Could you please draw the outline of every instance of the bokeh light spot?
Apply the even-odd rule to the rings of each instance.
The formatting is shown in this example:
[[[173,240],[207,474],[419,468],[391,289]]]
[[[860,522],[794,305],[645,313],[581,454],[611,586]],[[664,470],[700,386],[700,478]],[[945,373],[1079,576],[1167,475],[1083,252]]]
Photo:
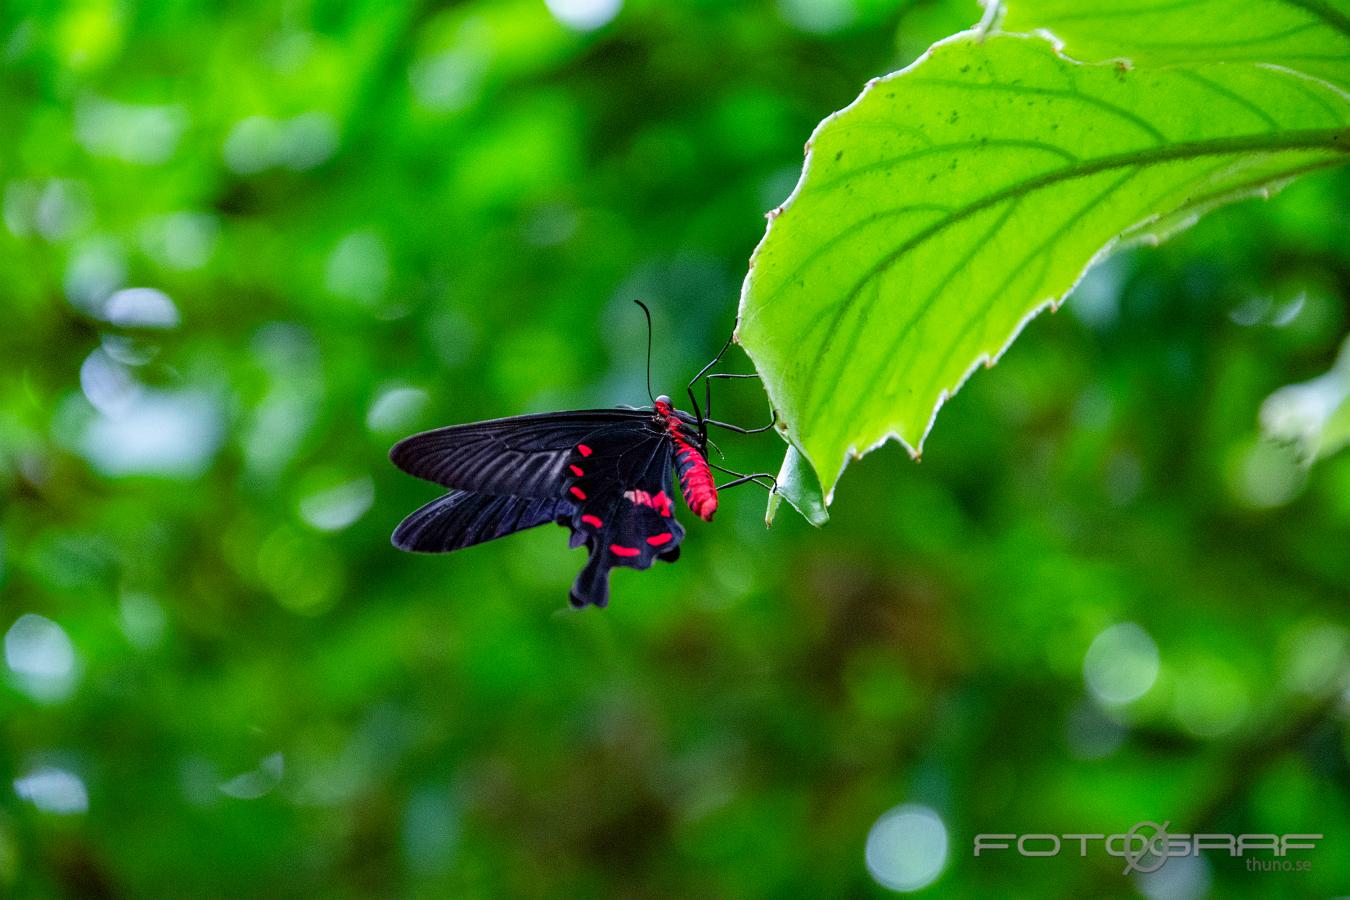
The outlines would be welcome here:
[[[427,392],[418,388],[404,387],[393,387],[382,391],[371,404],[366,417],[366,425],[369,430],[376,433],[393,433],[409,428],[423,412],[429,399]]]
[[[125,20],[122,5],[111,0],[85,0],[78,3],[66,3],[57,7],[61,12],[54,35],[54,44],[64,64],[73,71],[91,71],[112,59],[121,46],[125,36]]]
[[[165,268],[180,271],[199,269],[208,263],[214,251],[220,231],[220,224],[214,216],[205,213],[182,211],[148,220],[140,230],[140,244],[145,253]]]
[[[368,231],[357,231],[346,236],[338,244],[329,258],[326,270],[326,287],[335,295],[369,305],[375,304],[384,293],[389,275],[389,256],[383,240],[375,233]]]
[[[550,13],[563,25],[578,31],[590,31],[601,27],[615,18],[622,8],[622,0],[545,0]]]
[[[92,216],[92,204],[88,187],[82,182],[65,179],[52,179],[43,189],[33,210],[33,225],[42,236],[50,241],[58,241],[73,236],[87,226]]]
[[[119,243],[105,238],[95,238],[81,243],[74,251],[68,261],[63,280],[63,286],[67,297],[74,306],[92,315],[99,315],[107,298],[122,285],[126,277],[126,264],[125,255]]]
[[[41,811],[61,815],[73,815],[87,812],[89,804],[87,790],[83,781],[76,775],[66,770],[50,766],[44,766],[35,769],[13,781],[15,793]]]
[[[1170,857],[1156,872],[1138,873],[1135,877],[1139,892],[1149,900],[1196,900],[1209,896],[1212,879],[1208,862],[1200,855]]]
[[[259,548],[257,560],[258,577],[283,607],[304,615],[317,615],[327,610],[343,586],[340,559],[322,543],[296,530],[283,526],[273,531]]]
[[[5,634],[4,643],[5,659],[21,690],[38,701],[55,702],[68,697],[75,685],[77,657],[73,643],[58,624],[42,616],[29,613],[19,617]]]
[[[368,476],[313,492],[303,497],[299,502],[299,513],[306,523],[321,531],[338,531],[351,525],[369,510],[374,500],[374,484]]]
[[[162,642],[167,626],[167,616],[163,607],[153,598],[142,593],[128,592],[120,598],[118,612],[118,623],[123,633],[131,644],[143,650],[153,649]]]
[[[458,111],[467,107],[476,100],[481,92],[484,72],[487,67],[486,52],[474,49],[456,48],[417,63],[410,68],[409,77],[415,95],[420,103],[429,109],[444,112]]]
[[[1154,641],[1142,627],[1131,622],[1110,626],[1095,637],[1086,653],[1083,666],[1084,679],[1093,696],[1103,703],[1109,705],[1126,704],[1139,698],[1153,686],[1157,678],[1160,666],[1158,649]]]
[[[311,169],[327,161],[337,149],[339,142],[338,127],[332,116],[324,112],[313,111],[298,116],[286,124],[284,135],[284,151],[283,164],[292,170],[303,171]]]
[[[426,873],[446,870],[452,863],[459,833],[459,817],[448,788],[423,788],[413,794],[406,808],[402,831],[404,851],[411,868]]]
[[[103,319],[116,326],[126,328],[157,329],[170,329],[179,326],[180,318],[177,308],[168,295],[154,288],[130,288],[116,291],[106,301],[103,311]]]
[[[172,156],[187,124],[187,115],[182,108],[175,106],[149,106],[125,104],[89,97],[76,106],[75,129],[77,139],[91,154],[114,158],[136,164],[153,165],[165,162]]]
[[[1313,621],[1306,623],[1286,635],[1282,641],[1282,658],[1283,684],[1290,690],[1309,695],[1320,695],[1335,685],[1338,679],[1344,678],[1350,664],[1350,631],[1339,625]]]
[[[849,26],[855,21],[857,14],[854,0],[779,0],[779,7],[784,19],[797,28],[808,33],[821,34],[836,32]]]
[[[284,756],[280,753],[274,753],[263,759],[257,768],[234,777],[219,785],[219,791],[227,796],[237,799],[248,800],[257,799],[271,792],[280,782],[285,770]]]
[[[1083,700],[1071,711],[1066,722],[1065,736],[1070,754],[1076,759],[1089,760],[1107,758],[1121,748],[1125,738],[1125,729],[1117,722],[1107,716],[1095,705]]]
[[[1299,464],[1296,451],[1292,447],[1280,445],[1264,440],[1255,440],[1237,449],[1229,460],[1227,472],[1229,487],[1235,499],[1243,505],[1255,509],[1271,509],[1287,504],[1301,492],[1307,481],[1307,471]]]
[[[337,126],[331,115],[320,111],[312,111],[288,120],[279,120],[264,116],[250,116],[236,123],[227,137],[223,149],[224,160],[231,170],[244,175],[256,174],[275,167],[285,167],[297,171],[309,170],[328,160],[337,149],[339,138]]]
[[[184,478],[196,477],[206,470],[220,444],[223,428],[217,403],[200,391],[186,390],[177,392],[146,391],[116,418],[98,417],[88,422],[80,442],[81,453],[102,473],[109,476],[150,475]]]
[[[906,804],[894,808],[880,817],[872,827],[867,837],[865,853],[866,865],[873,878],[881,885],[899,892],[911,892],[927,886],[938,878],[946,864],[948,851],[948,834],[942,819],[930,808],[916,804]]]
[[[273,119],[262,116],[251,116],[240,121],[233,127],[226,139],[223,150],[224,160],[229,168],[239,174],[252,174],[260,172],[276,164],[282,153],[281,147],[283,142],[280,125]]]
[[[37,206],[42,193],[35,182],[16,180],[8,183],[5,188],[3,203],[3,216],[6,226],[15,237],[25,237],[36,229]]]
[[[116,417],[125,413],[142,394],[141,385],[133,378],[126,366],[112,358],[104,349],[98,348],[91,352],[81,365],[80,374],[81,389],[91,405],[101,413],[110,417]]]

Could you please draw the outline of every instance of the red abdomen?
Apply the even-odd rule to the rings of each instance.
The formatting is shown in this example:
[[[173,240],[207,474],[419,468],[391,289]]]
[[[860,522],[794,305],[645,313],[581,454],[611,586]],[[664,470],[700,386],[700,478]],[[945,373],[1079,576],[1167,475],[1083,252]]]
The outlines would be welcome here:
[[[718,505],[718,496],[711,472],[703,455],[691,445],[677,440],[676,466],[685,500],[691,511],[705,521],[711,521]]]
[[[685,500],[691,511],[700,518],[710,522],[717,509],[718,497],[715,483],[711,471],[703,454],[686,436],[683,423],[669,404],[658,402],[656,409],[665,419],[666,425],[676,449],[676,468]]]

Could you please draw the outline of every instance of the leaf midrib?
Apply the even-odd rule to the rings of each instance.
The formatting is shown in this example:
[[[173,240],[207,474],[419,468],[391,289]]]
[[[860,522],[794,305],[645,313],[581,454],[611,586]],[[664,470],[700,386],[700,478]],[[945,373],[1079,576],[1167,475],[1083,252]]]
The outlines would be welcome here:
[[[1158,164],[1233,153],[1311,149],[1350,151],[1350,127],[1299,131],[1275,135],[1254,135],[1178,143],[1163,147],[1154,147],[1101,157],[1097,159],[1063,167],[1008,186],[962,206],[913,235],[879,260],[860,277],[841,302],[817,353],[814,366],[817,370],[829,348],[835,331],[851,309],[862,287],[920,244],[969,217],[1007,200],[1015,199],[1065,181],[1086,177],[1126,166]],[[802,398],[802,421],[809,420],[814,391]],[[914,318],[924,314],[921,308]],[[809,327],[803,336],[814,329]]]

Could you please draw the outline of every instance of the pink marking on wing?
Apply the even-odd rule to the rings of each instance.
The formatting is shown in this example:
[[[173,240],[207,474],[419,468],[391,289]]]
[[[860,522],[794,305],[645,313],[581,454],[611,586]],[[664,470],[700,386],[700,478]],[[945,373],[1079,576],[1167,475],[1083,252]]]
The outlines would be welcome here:
[[[628,547],[615,544],[610,544],[609,549],[616,555],[623,557],[633,557],[639,555],[640,551],[638,548]]]
[[[596,528],[600,528],[603,527],[603,521],[598,517],[590,514],[586,514],[581,517],[581,521]]]
[[[584,471],[579,467],[575,465],[569,465],[569,468],[575,476],[580,477],[584,475]]]
[[[652,508],[664,517],[671,517],[673,502],[663,489],[654,495],[640,489],[625,491],[624,497],[634,504]]]
[[[579,487],[574,486],[570,488],[570,493],[578,499],[584,501],[587,497],[586,493]]]
[[[647,543],[653,546],[659,546],[670,541],[673,536],[670,532],[658,534],[647,538]]]
[[[584,444],[578,444],[577,447],[578,452],[584,457],[589,457],[593,452],[592,448]]]

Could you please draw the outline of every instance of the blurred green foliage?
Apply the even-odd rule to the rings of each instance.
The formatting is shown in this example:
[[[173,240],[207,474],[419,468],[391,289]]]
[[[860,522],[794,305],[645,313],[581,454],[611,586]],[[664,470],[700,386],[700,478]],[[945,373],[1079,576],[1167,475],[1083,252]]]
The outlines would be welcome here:
[[[937,875],[930,892],[963,895],[1301,896],[1341,892],[1350,881],[1347,734],[1350,460],[1344,452],[1309,468],[1258,435],[1257,413],[1269,393],[1328,371],[1350,318],[1350,178],[1334,172],[1220,212],[1168,244],[1116,258],[948,405],[919,466],[891,448],[853,467],[821,531],[788,514],[769,532],[754,487],[728,493],[716,524],[693,523],[679,564],[616,575],[611,609],[567,612],[565,591],[581,561],[552,526],[446,558],[400,555],[387,542],[397,519],[435,493],[385,462],[392,441],[418,428],[527,411],[643,401],[641,296],[657,311],[656,388],[673,393],[726,338],[749,251],[797,176],[805,135],[861,87],[979,15],[973,5],[853,1],[628,3],[607,23],[575,18],[606,3],[543,2],[206,4],[20,0],[0,10],[0,272],[7,323],[0,335],[0,623],[6,656],[0,698],[0,893],[17,896],[885,896],[875,877]],[[1175,861],[1152,879],[1122,879],[1117,858],[971,856],[976,832],[1123,832],[1140,819],[1170,820],[1174,830],[1325,833],[1308,873],[1248,873],[1240,860]],[[908,857],[876,823],[901,804],[946,834],[946,851]],[[722,440],[730,464],[747,470],[776,466],[782,442],[763,436]],[[758,423],[764,396],[742,382],[718,387],[719,417]]]

